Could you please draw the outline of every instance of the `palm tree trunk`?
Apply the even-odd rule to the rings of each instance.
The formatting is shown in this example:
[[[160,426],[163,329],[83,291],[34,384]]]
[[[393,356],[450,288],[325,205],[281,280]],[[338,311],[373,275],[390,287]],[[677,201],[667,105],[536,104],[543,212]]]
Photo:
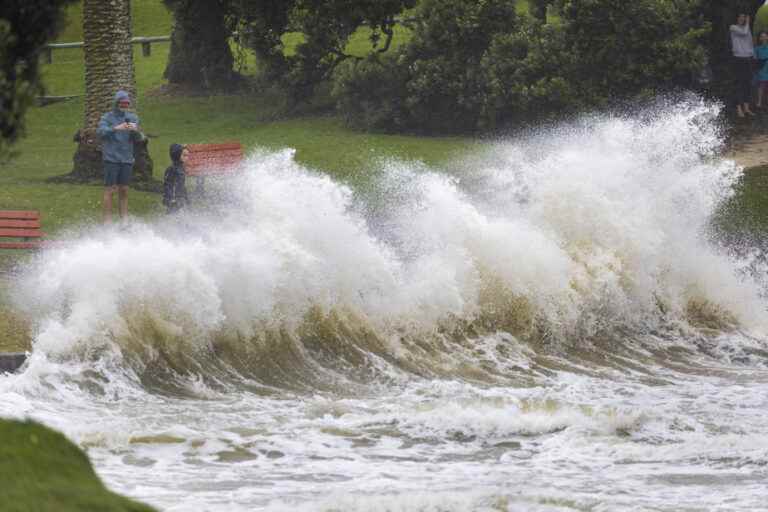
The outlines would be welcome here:
[[[73,177],[83,180],[101,179],[103,171],[100,142],[96,131],[101,115],[112,109],[115,91],[122,89],[130,93],[133,104],[133,108],[137,108],[136,91],[133,58],[130,0],[83,0],[83,25],[86,95],[83,127],[76,136],[78,147],[74,157]],[[134,169],[134,180],[145,181],[151,178],[152,164],[147,152],[146,142],[135,146],[136,162]]]

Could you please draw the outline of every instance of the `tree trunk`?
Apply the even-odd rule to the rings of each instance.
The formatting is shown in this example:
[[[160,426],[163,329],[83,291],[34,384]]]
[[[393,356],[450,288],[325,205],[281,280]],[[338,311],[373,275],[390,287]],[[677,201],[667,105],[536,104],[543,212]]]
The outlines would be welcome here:
[[[224,88],[232,84],[235,77],[233,70],[233,58],[228,41],[229,34],[225,27],[224,13],[220,0],[177,0],[169,3],[173,6],[175,21],[172,34],[168,63],[164,75],[171,83],[188,85],[201,89]]]
[[[86,181],[102,178],[103,172],[100,141],[96,131],[101,116],[113,108],[114,94],[121,89],[129,92],[134,110],[138,106],[134,74],[131,23],[130,0],[83,0],[83,27],[86,89],[84,122],[75,139],[79,143],[74,158],[74,166],[71,176],[76,179]],[[147,142],[135,145],[134,152],[137,156],[134,168],[134,181],[150,181],[152,174],[152,163],[147,151]]]

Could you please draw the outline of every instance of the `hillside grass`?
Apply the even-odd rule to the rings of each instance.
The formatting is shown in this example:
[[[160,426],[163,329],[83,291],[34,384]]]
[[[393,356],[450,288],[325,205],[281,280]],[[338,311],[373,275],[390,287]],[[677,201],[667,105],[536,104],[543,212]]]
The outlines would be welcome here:
[[[51,511],[64,512],[98,511],[103,512],[153,512],[152,508],[109,491],[96,475],[86,454],[61,434],[34,422],[23,422],[0,419],[0,483],[0,510],[7,512]]]

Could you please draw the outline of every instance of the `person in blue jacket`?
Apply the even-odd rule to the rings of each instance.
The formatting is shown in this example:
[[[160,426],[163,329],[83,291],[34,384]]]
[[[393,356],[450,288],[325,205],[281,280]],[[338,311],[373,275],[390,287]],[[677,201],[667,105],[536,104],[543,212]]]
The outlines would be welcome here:
[[[758,93],[756,106],[761,109],[763,108],[763,102],[766,92],[768,89],[768,32],[763,31],[758,34],[758,46],[755,47],[755,56],[758,62],[759,69],[757,74],[758,86]]]
[[[131,99],[127,92],[120,90],[115,95],[114,105],[112,110],[101,117],[98,127],[97,132],[102,142],[102,153],[104,168],[104,182],[105,186],[103,198],[104,221],[108,223],[112,221],[112,207],[114,191],[118,193],[119,207],[119,214],[122,220],[126,218],[128,210],[127,194],[132,175],[134,160],[134,142],[144,140],[139,128],[139,117],[131,110]]]

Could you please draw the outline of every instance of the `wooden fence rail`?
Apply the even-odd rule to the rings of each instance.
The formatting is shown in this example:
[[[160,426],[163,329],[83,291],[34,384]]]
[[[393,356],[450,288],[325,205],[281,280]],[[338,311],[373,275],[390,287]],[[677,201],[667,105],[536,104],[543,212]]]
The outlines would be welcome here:
[[[142,44],[142,53],[145,58],[151,55],[151,43],[169,42],[171,38],[168,36],[152,36],[150,37],[135,37],[131,39],[132,44]],[[71,42],[67,43],[55,43],[49,44],[44,47],[45,51],[45,60],[47,64],[51,64],[53,61],[53,50],[61,49],[80,48],[84,46],[84,42]]]
[[[147,57],[151,55],[151,43],[170,42],[171,36],[166,35],[164,36],[136,37],[131,39],[132,44],[141,44],[143,57]],[[82,48],[85,44],[82,42],[71,42],[67,43],[55,43],[49,44],[44,47],[45,51],[45,60],[47,64],[52,64],[53,60],[53,50],[59,49]],[[407,27],[412,27],[417,18],[407,17],[409,18],[395,18],[397,22]],[[237,35],[236,31],[231,35]]]

